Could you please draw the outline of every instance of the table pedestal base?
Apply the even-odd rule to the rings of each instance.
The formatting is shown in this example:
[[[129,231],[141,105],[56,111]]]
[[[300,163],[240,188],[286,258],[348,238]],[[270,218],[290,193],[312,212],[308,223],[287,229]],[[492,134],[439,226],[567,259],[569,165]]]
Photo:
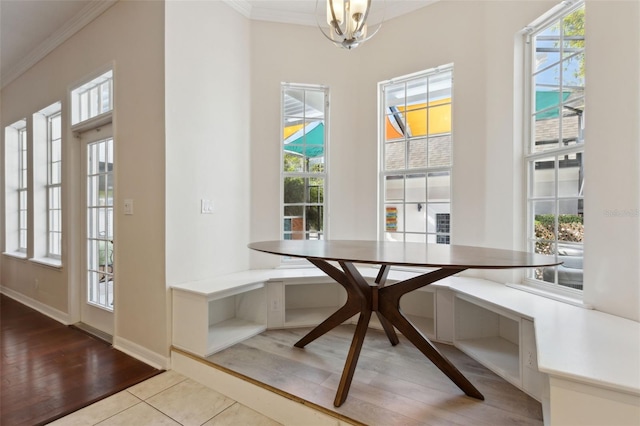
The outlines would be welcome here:
[[[347,301],[342,307],[293,345],[302,348],[316,339],[344,322],[356,314],[360,315],[345,364],[334,402],[334,406],[339,407],[346,400],[372,313],[376,313],[391,344],[395,346],[399,341],[395,329],[399,330],[406,338],[428,358],[468,396],[483,400],[483,396],[469,381],[401,312],[399,308],[399,301],[404,294],[465,270],[464,268],[441,269],[384,287],[390,266],[383,264],[375,281],[376,285],[369,285],[354,265],[350,262],[339,262],[341,270],[324,260],[309,258],[308,260],[344,287],[347,292]]]

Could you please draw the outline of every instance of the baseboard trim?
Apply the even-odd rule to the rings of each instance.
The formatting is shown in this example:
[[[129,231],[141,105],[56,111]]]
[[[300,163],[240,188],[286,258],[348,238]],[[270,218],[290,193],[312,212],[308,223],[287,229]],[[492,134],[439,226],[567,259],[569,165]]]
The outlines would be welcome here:
[[[172,369],[181,374],[227,396],[232,399],[284,425],[294,425],[299,424],[310,425],[334,425],[339,426],[352,425],[363,426],[361,422],[327,409],[304,399],[275,388],[243,375],[176,348],[172,348],[171,353]]]
[[[1,293],[55,320],[66,325],[71,325],[73,322],[69,314],[58,310],[16,291],[0,285],[0,293]]]
[[[133,342],[118,336],[113,336],[113,347],[129,355],[158,369],[165,370],[169,368],[170,364],[170,358],[157,353]]]

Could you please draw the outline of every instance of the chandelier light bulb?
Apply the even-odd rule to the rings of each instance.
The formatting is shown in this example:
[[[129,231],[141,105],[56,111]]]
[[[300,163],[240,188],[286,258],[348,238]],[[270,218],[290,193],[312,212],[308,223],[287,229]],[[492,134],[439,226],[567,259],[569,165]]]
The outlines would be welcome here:
[[[371,15],[373,0],[317,0],[316,13],[318,25],[324,35],[336,45],[343,48],[352,49],[370,38],[378,31],[381,26],[383,16],[379,13],[379,22],[373,25],[367,24],[367,20]],[[381,12],[384,6],[384,0],[376,0],[375,4]]]

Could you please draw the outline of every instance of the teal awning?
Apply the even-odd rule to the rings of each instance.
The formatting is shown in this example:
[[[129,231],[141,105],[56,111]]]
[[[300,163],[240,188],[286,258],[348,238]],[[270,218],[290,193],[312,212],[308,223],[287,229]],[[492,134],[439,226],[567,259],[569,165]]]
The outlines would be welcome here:
[[[324,144],[325,140],[324,123],[320,121],[316,121],[305,126],[284,140],[284,150],[291,153],[302,155],[308,158],[322,157],[324,154]]]
[[[560,109],[559,107],[561,100],[562,95],[562,102],[566,101],[572,92],[562,92],[562,93],[555,91],[536,91],[535,95],[536,99],[535,108],[535,112],[542,111],[536,115],[536,121],[557,118],[560,116]]]

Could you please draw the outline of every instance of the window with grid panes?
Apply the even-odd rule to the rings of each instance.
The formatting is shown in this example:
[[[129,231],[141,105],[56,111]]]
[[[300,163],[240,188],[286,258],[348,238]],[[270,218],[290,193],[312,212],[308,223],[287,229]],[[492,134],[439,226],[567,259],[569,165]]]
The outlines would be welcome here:
[[[380,185],[381,191],[381,234],[384,240],[449,244],[450,239],[452,145],[451,111],[452,105],[453,65],[448,65],[379,83],[381,159]]]
[[[113,70],[110,70],[71,91],[72,111],[72,125],[79,123],[112,111],[113,107]]]
[[[18,251],[26,253],[28,245],[28,154],[27,131],[26,126],[18,129],[18,162],[19,166],[18,175],[18,188],[17,192],[18,202]]]
[[[584,198],[584,173],[585,83],[584,60],[585,38],[585,8],[583,2],[566,2],[525,30],[527,75],[526,81],[528,97],[526,104],[525,161],[527,165],[527,203],[528,207],[527,230],[530,251],[554,256],[564,264],[556,267],[534,269],[529,273],[531,282],[548,289],[560,290],[571,293],[582,289],[583,278]]]
[[[62,227],[62,204],[61,200],[62,182],[62,150],[61,113],[59,112],[52,114],[47,117],[47,186],[46,190],[47,196],[47,257],[60,259],[61,255]]]
[[[281,169],[282,173],[282,203],[281,232],[283,239],[324,239],[326,231],[325,213],[326,209],[327,167],[327,147],[328,87],[315,85],[282,84],[282,137],[281,141],[282,157]]]

